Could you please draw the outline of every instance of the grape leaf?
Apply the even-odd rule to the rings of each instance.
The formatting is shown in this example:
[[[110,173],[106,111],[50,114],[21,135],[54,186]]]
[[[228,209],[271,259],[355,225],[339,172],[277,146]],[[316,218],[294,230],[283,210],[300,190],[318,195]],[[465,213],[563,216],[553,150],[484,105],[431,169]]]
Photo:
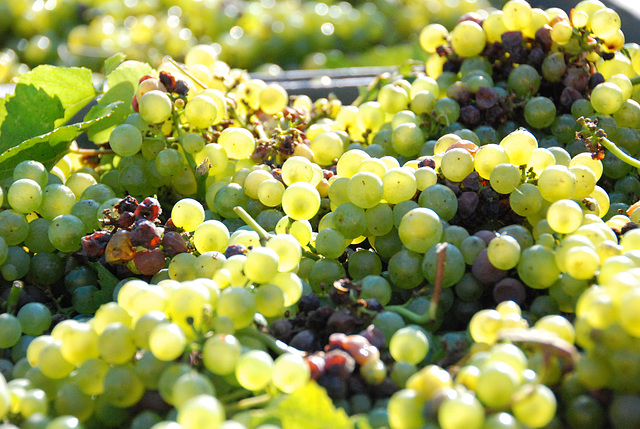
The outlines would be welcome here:
[[[318,385],[315,381],[311,381],[303,387],[298,389],[289,395],[280,400],[274,402],[267,411],[272,415],[281,419],[283,429],[353,429],[353,425],[343,409],[336,409],[331,400],[324,389]]]
[[[33,137],[49,132],[54,129],[56,120],[64,116],[64,109],[59,99],[51,96],[44,90],[31,85],[17,84],[15,90],[14,95],[8,98],[4,105],[6,116],[0,127],[0,154]]]
[[[134,95],[141,77],[145,75],[154,73],[153,69],[147,64],[135,61],[126,61],[115,68],[107,77],[107,82],[109,89],[93,108],[85,115],[85,120],[89,120],[99,115],[100,110],[106,105],[119,100],[124,102],[119,106],[110,119],[104,122],[98,127],[94,127],[88,133],[88,138],[97,144],[102,144],[107,142],[113,128],[117,125],[122,123],[133,111],[131,107],[131,100]]]
[[[37,88],[42,89],[50,96],[59,99],[64,109],[64,115],[57,125],[65,123],[87,104],[96,97],[97,93],[94,87],[92,77],[91,70],[84,68],[64,68],[47,65],[41,65],[21,76],[18,82],[19,84],[32,85]]]
[[[99,305],[113,301],[113,293],[120,280],[115,276],[105,267],[102,264],[94,262],[89,262],[89,265],[98,273],[98,279],[101,289],[98,291],[93,293],[94,302]]]
[[[44,164],[47,169],[51,168],[68,152],[70,143],[79,135],[84,131],[107,119],[118,105],[117,102],[103,108],[102,115],[92,120],[76,124],[63,126],[49,132],[26,140],[5,150],[0,149],[0,180],[11,176],[16,165],[22,161],[35,159]],[[4,137],[3,133],[0,137]]]
[[[104,75],[107,76],[126,59],[126,55],[122,53],[117,53],[110,57],[105,60],[104,65]]]

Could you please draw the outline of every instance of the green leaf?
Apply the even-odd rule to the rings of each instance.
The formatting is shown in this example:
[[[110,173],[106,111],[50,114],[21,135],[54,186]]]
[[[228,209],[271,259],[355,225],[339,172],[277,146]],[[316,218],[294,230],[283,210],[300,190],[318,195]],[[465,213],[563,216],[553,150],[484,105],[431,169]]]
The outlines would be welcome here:
[[[343,409],[336,409],[324,388],[320,387],[315,381],[310,381],[306,385],[280,400],[273,403],[269,408],[270,414],[282,420],[282,429],[353,429],[353,425],[349,418]]]
[[[126,55],[122,53],[117,53],[112,56],[106,59],[104,63],[104,75],[107,76],[126,59]]]
[[[101,288],[99,291],[93,293],[94,302],[99,305],[113,301],[113,293],[120,280],[112,274],[109,270],[100,263],[90,262],[89,265],[98,273],[98,281]]]
[[[21,76],[18,82],[19,84],[34,85],[36,88],[43,89],[50,97],[58,97],[64,109],[64,116],[60,122],[65,123],[93,99],[97,94],[93,84],[92,75],[90,70],[85,68],[64,68],[47,65],[41,65]]]
[[[64,115],[64,109],[59,99],[51,96],[44,90],[30,85],[18,84],[15,89],[14,95],[7,99],[4,105],[6,116],[0,127],[0,154],[33,137],[49,132],[54,129],[55,121]]]
[[[0,156],[0,180],[11,176],[16,165],[22,161],[35,159],[44,164],[47,169],[51,168],[68,152],[70,143],[79,135],[84,131],[98,124],[102,121],[107,119],[111,115],[118,104],[114,103],[104,109],[101,116],[90,121],[60,127],[54,130],[42,135],[28,139],[17,145],[1,151]]]
[[[95,127],[87,133],[90,140],[97,144],[102,144],[108,141],[111,131],[115,126],[124,122],[125,120],[133,111],[131,107],[131,101],[137,89],[140,78],[147,74],[152,74],[155,72],[148,64],[135,61],[126,61],[113,70],[107,77],[107,81],[109,89],[93,108],[86,115],[84,120],[90,120],[97,116],[103,107],[116,101],[124,101],[118,107],[110,119],[102,123],[100,127]]]

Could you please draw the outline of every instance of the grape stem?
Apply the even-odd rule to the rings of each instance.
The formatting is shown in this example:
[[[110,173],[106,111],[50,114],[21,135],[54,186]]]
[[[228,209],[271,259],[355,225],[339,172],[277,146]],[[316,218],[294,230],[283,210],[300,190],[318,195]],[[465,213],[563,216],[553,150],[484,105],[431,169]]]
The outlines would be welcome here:
[[[231,404],[225,406],[226,415],[230,415],[236,412],[246,410],[252,408],[256,408],[261,407],[268,403],[272,399],[272,395],[267,393],[259,396],[251,397],[243,399]]]
[[[22,281],[17,280],[14,281],[6,303],[7,306],[6,311],[10,314],[14,315],[17,309],[19,297],[21,292],[24,285]]]
[[[302,351],[290,346],[266,333],[258,330],[254,328],[248,328],[238,331],[236,334],[250,337],[259,341],[273,351],[279,355],[286,353],[305,355]]]
[[[603,129],[597,127],[597,121],[594,121],[588,118],[581,117],[577,121],[582,127],[582,131],[577,133],[577,137],[586,143],[587,149],[597,156],[602,152],[602,146],[608,150],[614,155],[624,162],[636,168],[640,168],[640,160],[629,155],[621,150],[615,143],[608,139],[606,134]]]
[[[264,245],[269,238],[271,238],[271,234],[270,234],[261,226],[253,218],[244,208],[240,206],[236,206],[233,210],[240,218],[258,234],[260,239],[261,245]]]
[[[208,89],[207,85],[206,85],[191,73],[182,65],[176,61],[170,56],[167,56],[163,59],[169,62],[177,68],[184,74],[203,89]]]
[[[446,252],[448,245],[446,242],[437,244],[436,253],[437,257],[435,282],[434,289],[429,308],[424,314],[420,315],[410,310],[403,306],[395,305],[385,307],[385,310],[394,312],[400,315],[404,318],[416,324],[427,324],[435,322],[439,303],[443,286],[442,286],[444,278],[444,270],[446,263]]]

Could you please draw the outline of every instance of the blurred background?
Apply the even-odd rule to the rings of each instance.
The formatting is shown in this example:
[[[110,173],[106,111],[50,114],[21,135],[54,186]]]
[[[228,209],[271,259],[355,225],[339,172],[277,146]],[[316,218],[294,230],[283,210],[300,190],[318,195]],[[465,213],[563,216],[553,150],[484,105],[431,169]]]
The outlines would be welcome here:
[[[425,25],[436,21],[452,29],[460,15],[476,10],[502,6],[505,0],[264,0],[0,0],[0,83],[7,82],[13,77],[43,63],[67,66],[83,66],[99,72],[105,59],[118,52],[123,52],[129,58],[148,62],[155,67],[166,54],[180,61],[189,48],[200,43],[213,44],[221,59],[231,66],[257,72],[304,69],[320,69],[361,66],[395,66],[409,58],[424,59],[425,55],[417,43],[418,34]],[[604,2],[620,12],[627,41],[640,40],[638,20],[627,1],[612,0]],[[577,2],[565,0],[530,0],[531,6],[543,8],[559,7],[568,12]]]

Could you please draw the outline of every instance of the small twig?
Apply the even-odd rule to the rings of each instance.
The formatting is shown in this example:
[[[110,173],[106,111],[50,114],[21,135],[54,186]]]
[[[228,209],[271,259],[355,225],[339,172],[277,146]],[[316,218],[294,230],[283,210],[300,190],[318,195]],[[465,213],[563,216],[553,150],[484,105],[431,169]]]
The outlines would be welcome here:
[[[269,238],[273,237],[263,227],[258,224],[244,208],[240,206],[236,206],[233,210],[239,217],[259,235],[262,246]]]
[[[116,153],[113,150],[109,149],[91,149],[80,148],[76,149],[71,149],[70,152],[76,154],[84,156],[89,156],[108,155],[112,155]]]
[[[246,398],[234,403],[227,405],[225,408],[228,414],[233,414],[234,412],[246,410],[252,408],[256,408],[261,407],[268,403],[272,398],[271,394],[264,394],[258,396]]]
[[[192,80],[203,89],[208,89],[208,86],[206,85],[191,73],[184,67],[179,63],[169,56],[167,56],[163,58],[169,62],[177,68],[184,74]]]
[[[7,307],[6,311],[10,314],[14,315],[17,309],[19,297],[24,285],[23,281],[15,280],[13,284],[7,300]]]
[[[259,341],[265,345],[270,349],[279,355],[287,353],[303,355],[305,354],[302,351],[290,346],[266,333],[260,331],[254,328],[247,328],[237,332],[236,335],[243,335],[255,339]]]
[[[429,314],[431,321],[435,321],[438,307],[443,287],[444,276],[444,272],[446,265],[446,253],[448,245],[447,241],[436,245],[436,254],[437,256],[436,267],[435,284],[430,306],[429,307]]]

